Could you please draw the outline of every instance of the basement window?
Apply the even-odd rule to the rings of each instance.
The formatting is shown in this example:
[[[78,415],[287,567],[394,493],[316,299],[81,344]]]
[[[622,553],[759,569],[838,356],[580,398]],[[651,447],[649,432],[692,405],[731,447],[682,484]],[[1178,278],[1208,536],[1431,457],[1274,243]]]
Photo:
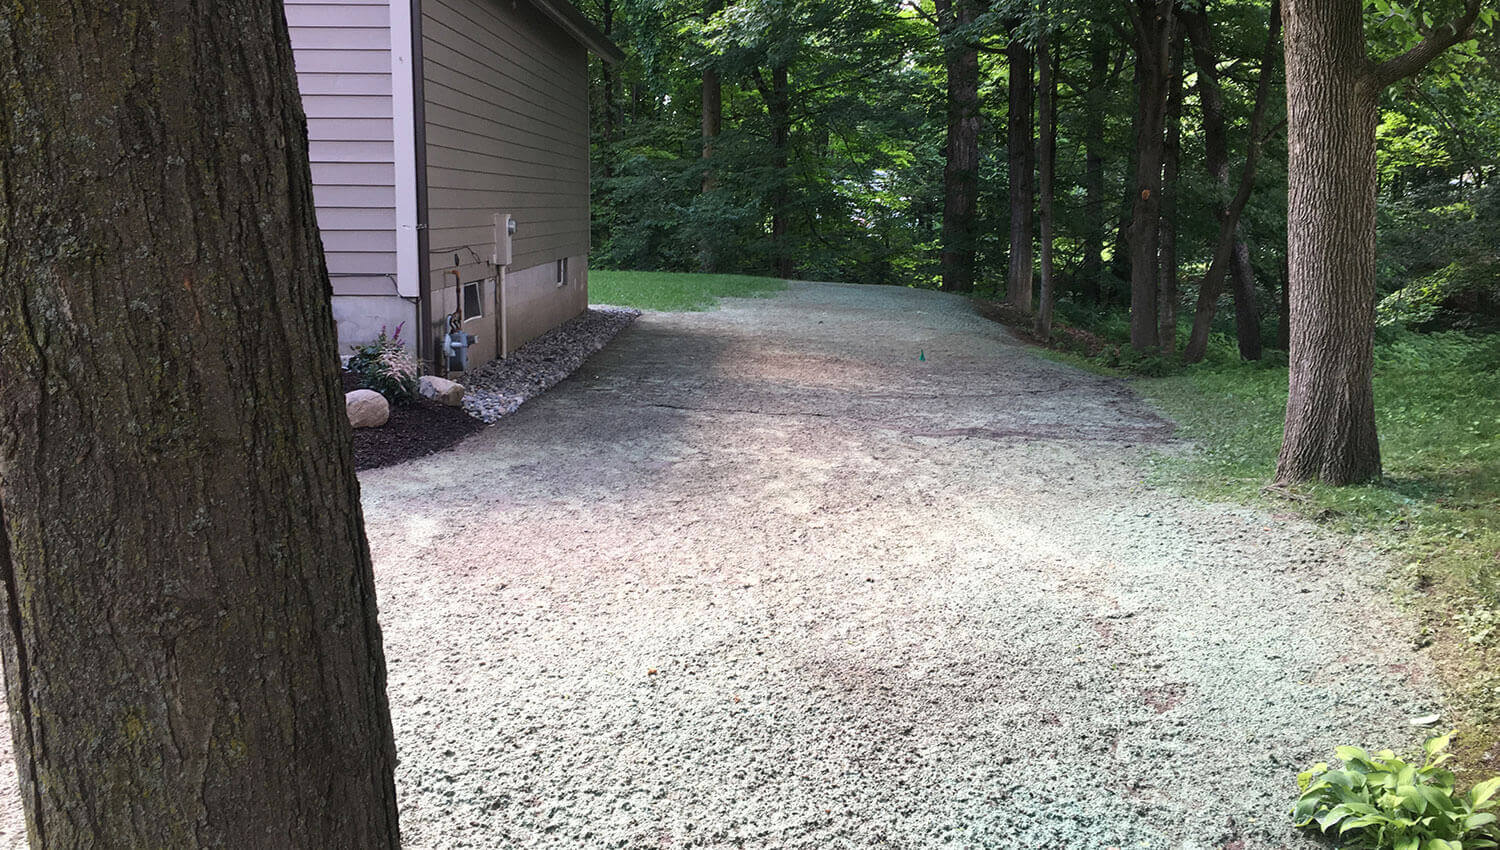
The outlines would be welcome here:
[[[483,316],[483,281],[476,281],[463,285],[463,303],[462,316],[465,321]]]
[[[568,280],[568,262],[567,258],[563,258],[556,261],[556,285],[560,287],[566,285]]]

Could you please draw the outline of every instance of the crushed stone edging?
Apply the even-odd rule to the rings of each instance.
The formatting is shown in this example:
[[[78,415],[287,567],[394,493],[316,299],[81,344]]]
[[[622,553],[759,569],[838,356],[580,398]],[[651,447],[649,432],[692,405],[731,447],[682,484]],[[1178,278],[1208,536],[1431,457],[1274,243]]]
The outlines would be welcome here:
[[[493,424],[516,410],[527,401],[540,395],[573,373],[591,356],[599,351],[642,314],[638,309],[594,304],[584,313],[531,341],[506,358],[494,360],[464,374],[461,381],[466,389],[463,405],[466,412],[487,424]]]

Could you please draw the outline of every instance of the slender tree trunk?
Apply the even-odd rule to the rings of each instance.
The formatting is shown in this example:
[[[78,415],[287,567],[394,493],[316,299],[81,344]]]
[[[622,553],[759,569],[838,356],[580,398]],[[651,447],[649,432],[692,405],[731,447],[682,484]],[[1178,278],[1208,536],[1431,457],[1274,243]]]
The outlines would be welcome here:
[[[720,72],[711,57],[704,66],[701,77],[700,106],[701,155],[703,167],[701,194],[708,195],[717,188],[717,171],[714,162],[715,145],[722,128],[722,85]],[[716,247],[712,239],[705,238],[699,244],[699,270],[704,273],[711,273],[717,269]],[[706,16],[712,16],[721,7],[718,2],[710,2],[706,9]]]
[[[1103,250],[1106,231],[1104,188],[1104,117],[1108,93],[1110,45],[1107,35],[1100,27],[1091,32],[1089,45],[1090,65],[1089,89],[1086,98],[1086,112],[1084,119],[1085,168],[1084,173],[1084,200],[1085,230],[1080,284],[1082,297],[1094,305],[1100,302],[1100,285],[1103,272]]]
[[[1236,334],[1240,357],[1247,361],[1259,361],[1263,355],[1263,342],[1261,332],[1261,323],[1253,267],[1247,242],[1243,236],[1244,227],[1242,222],[1232,245],[1230,275],[1233,287],[1236,316]]]
[[[1008,122],[1010,231],[1007,300],[1020,309],[1030,311],[1032,307],[1033,281],[1033,227],[1035,142],[1033,110],[1033,56],[1031,48],[1020,37],[1013,37],[1007,47],[1008,69]]]
[[[712,192],[717,186],[717,175],[712,162],[716,142],[722,128],[722,84],[720,72],[711,56],[702,70],[700,100],[701,157],[704,165],[701,191],[705,194]],[[705,6],[705,17],[710,18],[722,8],[722,3],[717,0],[711,0]]]
[[[1290,301],[1289,272],[1287,254],[1283,248],[1281,267],[1280,280],[1279,316],[1278,327],[1277,346],[1280,351],[1289,351],[1290,327]]]
[[[714,67],[705,67],[701,82],[701,120],[703,173],[700,193],[707,196],[717,188],[717,171],[713,163],[714,147],[722,126],[722,90],[719,72]],[[717,269],[716,247],[711,239],[703,239],[699,246],[699,271],[709,274]]]
[[[945,45],[944,55],[947,77],[947,133],[944,178],[944,209],[941,238],[941,288],[947,291],[970,292],[974,288],[975,235],[978,187],[979,133],[980,123],[978,50],[976,44],[950,44]],[[936,7],[940,24],[949,32],[973,23],[977,5],[972,0],[938,0]]]
[[[789,70],[785,64],[773,67],[770,82],[766,83],[763,78],[758,78],[758,85],[767,107],[771,125],[772,165],[775,175],[775,180],[771,195],[773,262],[774,271],[777,276],[789,279],[794,276],[794,263],[790,247],[791,193],[789,169],[791,122]]]
[[[306,132],[280,0],[120,0],[97,4],[37,0],[0,9],[0,345],[0,586],[6,626],[0,640],[23,801],[32,848],[219,847],[398,848],[395,759],[372,574],[341,391],[325,267],[314,215]]]
[[[1165,130],[1158,252],[1158,338],[1163,353],[1173,353],[1176,347],[1179,276],[1176,246],[1177,240],[1176,218],[1181,139],[1181,118],[1183,94],[1182,50],[1183,34],[1179,25],[1175,36],[1169,73],[1169,90],[1165,118]]]
[[[1230,184],[1228,139],[1221,86],[1218,79],[1217,56],[1207,13],[1201,9],[1183,9],[1182,16],[1192,42],[1200,102],[1202,106],[1205,146],[1205,165],[1220,194],[1214,212],[1221,229],[1212,257],[1228,258],[1211,267],[1199,289],[1193,327],[1185,358],[1190,363],[1203,359],[1226,272],[1232,280],[1238,342],[1242,359],[1258,360],[1262,355],[1258,310],[1256,306],[1254,277],[1240,219],[1243,205],[1236,205],[1236,195]],[[1273,66],[1274,52],[1280,25],[1279,7],[1273,6],[1254,109],[1256,115],[1263,114]],[[1247,161],[1244,179],[1252,180],[1258,139],[1247,139]],[[1252,120],[1253,130],[1258,132],[1259,120]]]
[[[716,141],[722,129],[722,86],[719,71],[711,65],[703,70],[701,84],[701,156],[704,162],[704,169],[701,189],[706,195],[717,187],[717,176],[712,162]]]
[[[618,70],[608,62],[601,62],[602,107],[601,128],[602,149],[600,159],[601,178],[610,179],[615,175],[615,145],[619,136],[619,127],[621,123],[620,94],[621,83]],[[612,37],[614,28],[614,9],[612,0],[604,0],[601,4],[601,19],[602,29],[607,37]]]
[[[1155,351],[1159,347],[1157,281],[1161,187],[1164,147],[1164,123],[1170,84],[1170,59],[1172,35],[1175,25],[1175,5],[1173,0],[1135,0],[1132,9],[1139,88],[1136,146],[1139,160],[1136,171],[1131,234],[1131,345],[1139,352]]]
[[[1039,226],[1041,273],[1040,302],[1035,321],[1035,332],[1043,341],[1050,338],[1056,297],[1053,240],[1053,200],[1056,151],[1056,73],[1048,33],[1044,29],[1038,41],[1037,62],[1039,70],[1040,115],[1039,166]],[[1041,0],[1041,14],[1045,21],[1048,0]]]

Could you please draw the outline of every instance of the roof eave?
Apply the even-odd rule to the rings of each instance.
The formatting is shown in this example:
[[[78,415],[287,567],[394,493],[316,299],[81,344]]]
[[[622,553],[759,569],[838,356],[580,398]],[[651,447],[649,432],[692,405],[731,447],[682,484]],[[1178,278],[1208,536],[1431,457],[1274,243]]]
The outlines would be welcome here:
[[[606,63],[613,65],[625,61],[624,53],[601,31],[567,0],[529,0],[533,5]]]

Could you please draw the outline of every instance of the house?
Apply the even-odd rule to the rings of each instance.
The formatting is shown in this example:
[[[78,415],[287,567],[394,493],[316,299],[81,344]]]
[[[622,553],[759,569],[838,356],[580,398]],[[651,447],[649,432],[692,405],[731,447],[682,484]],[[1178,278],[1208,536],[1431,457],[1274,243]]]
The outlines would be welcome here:
[[[503,355],[587,309],[587,267],[590,231],[588,53],[614,63],[623,55],[566,0],[284,0],[308,127],[315,202],[331,281],[341,351],[404,322],[420,359],[435,372],[448,371],[444,337],[455,329],[475,338],[465,352],[469,367]]]

